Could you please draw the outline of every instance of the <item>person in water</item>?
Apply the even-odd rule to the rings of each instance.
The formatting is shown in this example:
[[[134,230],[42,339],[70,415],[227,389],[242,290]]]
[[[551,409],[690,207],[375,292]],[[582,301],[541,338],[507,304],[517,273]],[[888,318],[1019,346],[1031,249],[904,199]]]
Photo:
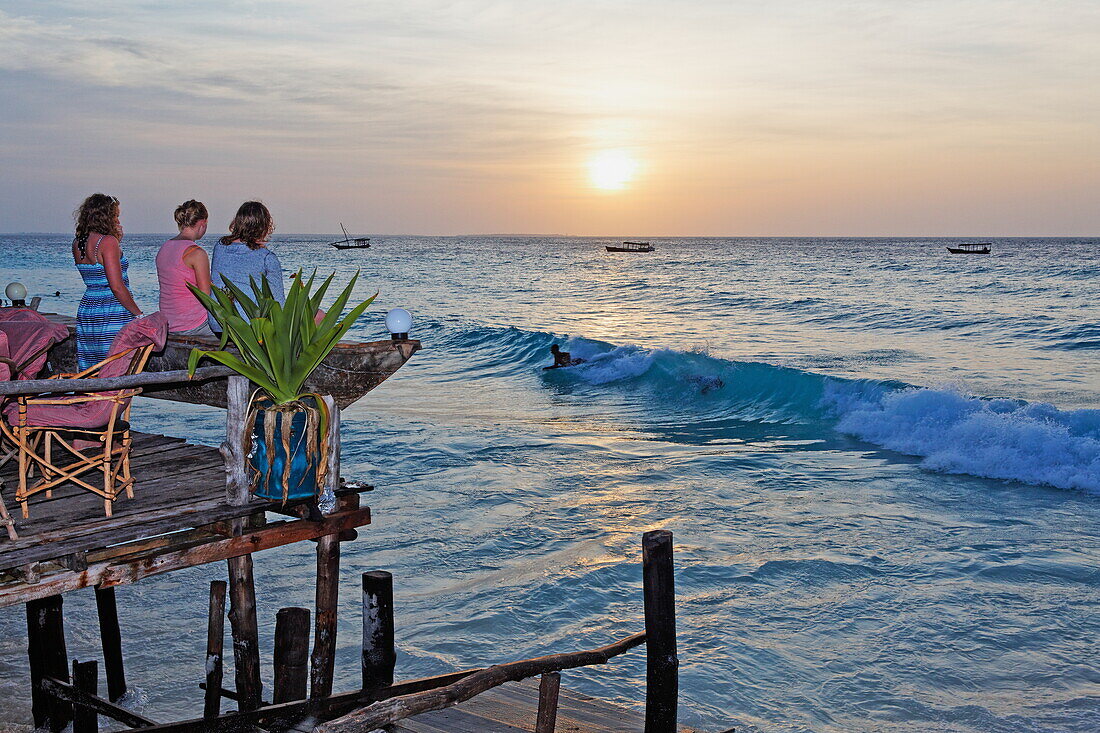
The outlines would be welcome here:
[[[273,218],[265,205],[257,201],[249,201],[241,205],[229,226],[229,233],[214,246],[210,273],[213,287],[223,287],[226,279],[251,296],[250,279],[255,279],[258,284],[265,275],[273,296],[281,303],[285,301],[282,265],[278,256],[265,246],[275,228]],[[221,331],[220,326],[211,314],[209,325],[216,331]]]
[[[120,205],[117,198],[97,192],[88,197],[74,214],[76,227],[72,248],[74,262],[86,287],[77,312],[76,337],[77,369],[84,370],[105,358],[116,335],[127,323],[143,315],[129,288],[128,263],[121,249],[120,241],[124,234],[120,219]]]
[[[549,348],[554,358],[554,364],[543,369],[546,370],[573,366],[585,363],[586,360],[582,358],[572,358],[571,353],[561,350],[557,344],[554,344]]]
[[[208,222],[208,211],[200,201],[190,200],[178,206],[173,214],[180,233],[162,245],[156,257],[156,266],[160,289],[159,303],[161,312],[167,317],[170,332],[180,335],[214,336],[208,322],[208,312],[188,286],[193,286],[207,294],[211,293],[211,274],[209,257],[204,249],[196,243],[206,234]]]

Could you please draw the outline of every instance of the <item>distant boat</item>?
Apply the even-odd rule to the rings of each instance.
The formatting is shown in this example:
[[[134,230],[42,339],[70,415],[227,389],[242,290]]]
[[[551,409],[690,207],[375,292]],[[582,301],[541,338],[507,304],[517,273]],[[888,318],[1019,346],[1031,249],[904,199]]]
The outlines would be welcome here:
[[[948,251],[953,254],[990,254],[991,250],[991,243],[968,243],[966,244],[961,244],[956,247],[947,247]]]
[[[648,242],[623,241],[623,246],[606,246],[606,252],[653,252],[655,248]]]
[[[344,225],[340,224],[342,230],[345,235],[345,239],[332,242],[329,244],[338,249],[345,249],[370,248],[370,237],[350,238]]]

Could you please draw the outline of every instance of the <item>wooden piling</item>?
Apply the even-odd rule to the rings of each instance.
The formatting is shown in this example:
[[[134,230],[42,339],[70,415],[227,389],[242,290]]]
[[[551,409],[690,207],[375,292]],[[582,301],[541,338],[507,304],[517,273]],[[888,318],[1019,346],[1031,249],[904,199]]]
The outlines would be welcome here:
[[[104,662],[104,671],[107,683],[108,699],[112,702],[116,702],[128,691],[125,677],[120,628],[115,591],[113,587],[95,586],[95,593]]]
[[[262,686],[260,674],[257,621],[252,556],[247,554],[228,560],[229,572],[229,591],[231,602],[230,619],[234,650],[236,691],[240,710],[248,711],[257,709],[261,705]]]
[[[331,696],[334,672],[337,626],[337,610],[339,583],[340,535],[334,534],[320,537],[317,544],[317,578],[316,582],[314,647],[311,655],[310,694],[311,699],[319,699]],[[333,398],[326,396],[322,398],[329,412],[328,428],[325,436],[328,452],[326,487],[333,490],[339,486],[340,474],[340,410]]]
[[[220,714],[221,690],[223,675],[223,657],[225,602],[227,585],[225,581],[211,581],[208,617],[208,634],[206,658],[206,682],[204,702],[204,718],[215,718]]]
[[[252,555],[246,554],[228,559],[231,608],[229,615],[233,639],[236,685],[241,711],[254,710],[261,704],[262,685],[260,679],[258,628],[256,616]],[[247,424],[252,387],[248,379],[240,376],[229,376],[227,388],[226,441],[220,446],[226,469],[226,500],[231,505],[243,505],[249,503],[251,486],[247,463],[248,443],[253,426]],[[239,519],[233,522],[234,535],[241,536],[247,531],[247,522]]]
[[[539,698],[535,730],[534,733],[555,733],[560,685],[560,672],[549,672],[541,675],[539,690]]]
[[[228,504],[241,505],[248,503],[251,489],[251,483],[247,465],[248,445],[253,426],[246,424],[249,411],[252,388],[250,381],[246,378],[234,375],[227,379],[226,439],[222,444],[220,450],[225,462],[226,476],[226,497]]]
[[[655,530],[643,534],[643,583],[647,656],[647,676],[645,733],[675,733],[677,728],[678,664],[676,645],[673,555],[673,539],[671,531]]]
[[[305,699],[307,694],[308,666],[310,631],[310,610],[305,608],[289,607],[278,610],[276,618],[274,660],[274,685],[272,703],[277,704]]]
[[[68,657],[65,640],[63,617],[63,600],[60,594],[28,602],[26,606],[28,623],[28,645],[32,690],[32,714],[36,728],[48,727],[55,732],[62,731],[72,718],[72,705],[48,694],[41,689],[42,679],[49,677],[69,683]]]
[[[314,645],[311,657],[311,684],[310,697],[315,700],[331,696],[334,672],[337,626],[337,605],[338,601],[340,545],[338,534],[319,537],[317,545],[317,572],[315,602],[315,622]]]
[[[362,653],[362,686],[364,690],[370,690],[393,684],[396,660],[393,603],[393,579],[391,573],[382,570],[362,573],[362,606],[363,628]]]
[[[93,696],[98,696],[98,662],[94,660],[82,663],[74,660],[72,665],[73,677],[73,685],[76,689]],[[98,715],[96,711],[86,706],[74,705],[72,733],[98,733]]]

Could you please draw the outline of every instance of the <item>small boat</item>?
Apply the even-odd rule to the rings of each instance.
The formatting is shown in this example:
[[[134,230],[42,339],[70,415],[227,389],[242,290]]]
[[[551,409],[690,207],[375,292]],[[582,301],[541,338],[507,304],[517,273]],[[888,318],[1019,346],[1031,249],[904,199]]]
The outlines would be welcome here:
[[[366,237],[350,238],[346,229],[342,223],[340,225],[345,236],[345,240],[338,240],[330,243],[330,245],[338,249],[347,249],[370,248],[370,238]]]
[[[331,395],[342,409],[351,405],[399,369],[422,346],[418,340],[384,340],[369,342],[341,341],[305,383],[305,391]],[[150,358],[145,371],[169,371],[186,369],[191,349],[218,350],[218,339],[204,336],[186,336],[170,334],[164,349]],[[226,407],[226,380],[215,379],[171,389],[148,387],[142,392],[145,397],[221,407]],[[68,327],[73,336],[58,343],[49,351],[49,361],[54,372],[76,373],[75,336],[75,319],[64,315],[44,313],[50,320]],[[217,366],[211,360],[203,359],[199,366]]]
[[[624,241],[622,246],[606,246],[606,252],[653,252],[655,248],[648,242],[644,242]]]
[[[966,244],[961,244],[956,247],[947,247],[948,251],[953,254],[990,254],[991,250],[991,243],[968,243]]]

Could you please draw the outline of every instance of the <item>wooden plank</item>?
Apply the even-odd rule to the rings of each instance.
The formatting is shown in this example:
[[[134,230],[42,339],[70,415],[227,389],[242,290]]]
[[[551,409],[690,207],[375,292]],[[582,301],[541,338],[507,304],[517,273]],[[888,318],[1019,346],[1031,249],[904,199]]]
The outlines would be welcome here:
[[[132,728],[145,728],[153,726],[155,722],[138,714],[78,689],[63,681],[47,677],[41,681],[41,688],[51,696],[64,701],[69,704],[78,704],[89,708],[103,715],[119,721]]]
[[[260,725],[267,728],[291,727],[303,720],[318,715],[324,718],[343,714],[374,701],[436,688],[455,682],[480,670],[473,669],[401,682],[382,690],[367,692],[360,690],[334,695],[319,701],[309,700],[266,706],[256,711],[225,714],[214,720],[192,719],[158,726],[148,733],[197,733],[201,731],[251,731],[253,726]]]
[[[364,508],[330,515],[322,522],[297,521],[278,524],[243,536],[214,541],[204,545],[176,552],[168,552],[133,562],[116,561],[94,565],[82,572],[63,571],[51,576],[44,576],[36,584],[12,583],[0,587],[0,607],[100,584],[108,586],[133,583],[143,578],[184,568],[224,560],[275,547],[316,538],[370,524],[370,509]]]
[[[417,714],[443,709],[466,701],[488,690],[510,681],[516,681],[547,672],[606,663],[612,658],[645,642],[646,636],[643,632],[616,641],[600,648],[528,659],[497,665],[474,673],[446,687],[377,702],[317,727],[318,733],[351,733],[383,727]]]

